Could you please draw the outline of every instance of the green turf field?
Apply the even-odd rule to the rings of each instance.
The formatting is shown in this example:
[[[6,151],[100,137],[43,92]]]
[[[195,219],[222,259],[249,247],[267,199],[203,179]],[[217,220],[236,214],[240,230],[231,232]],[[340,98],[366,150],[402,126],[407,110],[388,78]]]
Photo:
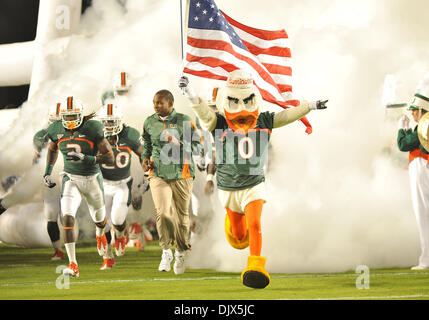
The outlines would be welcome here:
[[[354,271],[343,273],[321,274],[271,274],[271,284],[263,290],[255,290],[241,285],[240,274],[201,269],[187,269],[183,275],[176,276],[172,270],[168,273],[157,271],[161,251],[156,241],[148,244],[144,251],[140,252],[135,248],[128,248],[125,256],[116,259],[117,263],[112,270],[99,271],[102,260],[98,255],[94,242],[81,242],[77,249],[77,258],[79,263],[80,277],[70,279],[69,289],[58,289],[56,283],[59,276],[56,272],[57,266],[67,264],[69,260],[51,261],[52,249],[26,249],[0,244],[0,299],[40,299],[45,300],[62,299],[92,299],[96,300],[111,299],[178,300],[233,300],[318,299],[381,299],[385,300],[396,299],[429,299],[429,270],[416,272],[409,269],[394,269],[370,270],[370,289],[356,289],[356,280],[358,276]],[[60,277],[59,285],[67,285]]]

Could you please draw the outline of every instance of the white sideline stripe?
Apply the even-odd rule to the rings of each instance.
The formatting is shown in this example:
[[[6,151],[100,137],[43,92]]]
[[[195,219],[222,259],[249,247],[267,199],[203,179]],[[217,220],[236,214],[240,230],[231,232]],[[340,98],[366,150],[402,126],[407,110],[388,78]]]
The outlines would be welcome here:
[[[240,279],[240,276],[228,276],[224,277],[214,277],[192,278],[165,278],[143,279],[131,279],[127,280],[123,279],[113,280],[102,280],[86,281],[72,280],[72,284],[85,284],[108,283],[113,283],[136,282],[159,282],[166,281],[164,282],[175,281],[194,281],[217,280],[223,280]],[[356,277],[361,274],[320,274],[318,275],[295,275],[275,276],[271,276],[271,278],[314,278],[337,277]],[[42,283],[10,283],[0,284],[0,287],[9,287],[32,286],[55,285],[57,282],[46,282]],[[429,272],[404,272],[402,273],[374,273],[369,276],[388,276],[419,275],[424,274],[429,275]]]

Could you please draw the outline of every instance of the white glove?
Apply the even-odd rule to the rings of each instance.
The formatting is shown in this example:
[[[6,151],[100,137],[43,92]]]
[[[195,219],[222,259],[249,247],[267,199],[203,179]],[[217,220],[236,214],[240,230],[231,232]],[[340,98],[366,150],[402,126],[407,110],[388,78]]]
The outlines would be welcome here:
[[[187,97],[193,104],[199,104],[199,100],[198,96],[196,96],[192,88],[192,87],[189,86],[189,81],[187,77],[186,76],[182,76],[179,80],[178,85],[179,87],[182,91],[183,95]]]
[[[51,177],[50,175],[46,174],[45,176],[44,174],[44,178],[43,176],[45,186],[50,187],[48,188],[52,188],[56,186],[56,183],[52,182]]]
[[[205,171],[206,167],[206,160],[204,156],[198,155],[199,156],[195,156],[194,160],[197,167],[200,172]]]
[[[407,130],[409,129],[409,125],[410,121],[408,117],[405,115],[403,115],[399,120],[398,124],[398,128],[401,129]]]
[[[66,159],[71,162],[79,163],[84,161],[85,157],[86,156],[82,153],[78,153],[74,151],[71,151],[67,153],[67,155]]]
[[[326,103],[329,101],[327,100],[323,100],[325,101],[319,100],[317,101],[309,102],[309,109],[312,110],[321,109],[325,109],[327,108]]]

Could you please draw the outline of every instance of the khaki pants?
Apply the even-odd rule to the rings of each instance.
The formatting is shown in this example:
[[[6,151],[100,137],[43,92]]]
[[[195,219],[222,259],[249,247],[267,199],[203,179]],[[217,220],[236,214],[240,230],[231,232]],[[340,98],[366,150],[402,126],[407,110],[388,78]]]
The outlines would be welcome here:
[[[189,207],[193,183],[193,178],[174,180],[167,180],[154,176],[149,178],[150,188],[156,211],[156,222],[160,245],[163,249],[167,249],[174,245],[180,251],[185,251],[190,248],[189,239],[190,224],[189,219]]]

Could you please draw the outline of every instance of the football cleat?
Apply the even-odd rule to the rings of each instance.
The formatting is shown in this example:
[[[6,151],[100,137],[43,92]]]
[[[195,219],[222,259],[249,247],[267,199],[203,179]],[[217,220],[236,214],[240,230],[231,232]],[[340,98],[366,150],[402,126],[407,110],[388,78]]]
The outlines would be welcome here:
[[[113,258],[105,258],[103,262],[103,264],[100,268],[100,270],[105,270],[112,269],[115,264],[115,259]]]
[[[228,214],[226,214],[225,221],[225,232],[227,240],[229,243],[233,248],[241,250],[247,248],[249,245],[249,233],[247,229],[246,236],[242,239],[240,240],[233,236],[230,220]]]
[[[175,260],[173,268],[174,269],[174,273],[177,275],[183,274],[185,271],[185,252],[179,252],[177,249],[175,252]]]
[[[68,267],[63,270],[63,275],[67,276],[78,277],[79,277],[79,271],[77,263],[71,262]]]
[[[171,263],[173,259],[173,255],[171,249],[167,249],[169,250],[163,250],[162,257],[158,270],[161,271],[165,272],[169,272],[171,269]]]
[[[51,258],[51,260],[59,260],[63,259],[64,255],[62,251],[63,250],[56,249],[54,254]]]
[[[241,275],[241,279],[244,285],[253,288],[258,289],[262,289],[266,287],[270,282],[270,275],[265,269],[266,258],[261,256],[248,256],[248,264],[246,268]]]
[[[125,254],[125,247],[126,243],[125,241],[125,237],[115,238],[115,252],[117,256],[121,256]]]
[[[100,256],[103,256],[107,254],[107,240],[105,235],[104,232],[102,236],[96,236],[97,242],[97,249]]]
[[[135,245],[138,251],[143,251],[145,247],[145,243],[141,243],[143,242],[139,239],[135,240]]]
[[[137,239],[138,236],[141,232],[141,225],[139,223],[135,222],[133,223],[132,224],[130,228],[129,234],[129,238],[131,239]]]

